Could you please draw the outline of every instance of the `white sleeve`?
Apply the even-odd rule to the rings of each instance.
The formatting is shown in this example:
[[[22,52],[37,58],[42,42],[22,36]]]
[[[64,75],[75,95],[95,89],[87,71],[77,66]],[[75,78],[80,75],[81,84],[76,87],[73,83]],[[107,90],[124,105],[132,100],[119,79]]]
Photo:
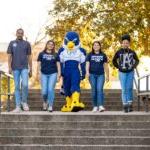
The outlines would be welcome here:
[[[64,59],[63,52],[61,52],[60,55],[60,62],[63,63],[64,63]]]

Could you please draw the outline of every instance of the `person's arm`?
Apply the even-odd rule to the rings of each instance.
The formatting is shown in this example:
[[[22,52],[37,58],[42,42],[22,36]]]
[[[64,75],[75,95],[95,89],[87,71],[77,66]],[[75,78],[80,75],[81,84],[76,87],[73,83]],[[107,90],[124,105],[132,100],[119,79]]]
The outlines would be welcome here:
[[[79,66],[81,73],[81,79],[82,81],[85,77],[86,73],[86,50],[82,48],[80,48],[80,50],[82,54],[81,60],[80,67]]]
[[[28,59],[29,67],[29,77],[32,77],[32,55],[28,55]]]
[[[86,71],[86,62],[84,62],[80,64],[81,74],[81,80],[85,79]]]
[[[58,71],[57,80],[59,82],[61,75],[61,67],[60,62],[57,62],[57,67]]]
[[[118,53],[116,52],[114,56],[112,61],[114,66],[117,68],[119,68],[118,61]]]
[[[31,46],[29,42],[26,43],[28,44],[27,51],[28,60],[29,70],[29,77],[32,77],[32,57]]]
[[[42,57],[42,53],[39,53],[37,60],[37,66],[36,75],[36,79],[39,80],[40,79],[41,65]]]
[[[36,77],[38,81],[40,78],[40,74],[41,66],[41,62],[39,60],[37,63],[37,66]]]
[[[86,63],[86,78],[90,79],[89,78],[89,74],[90,75],[89,73],[90,63],[88,60]]]
[[[64,48],[62,47],[58,50],[57,57],[57,61],[61,62],[60,63],[60,69],[61,71],[60,70],[61,73],[62,78],[64,75],[64,62],[62,62],[60,56],[61,58],[61,54],[64,50]]]
[[[8,71],[10,75],[12,72],[12,66],[11,68],[12,60],[12,54],[8,54]]]
[[[109,82],[109,67],[108,63],[104,63],[104,69],[106,76],[106,82]]]
[[[12,65],[11,67],[12,61],[12,42],[10,42],[7,49],[8,59],[8,71],[10,75],[12,72]]]
[[[134,55],[133,56],[135,61],[134,68],[136,68],[139,63],[139,59],[136,53],[134,51]]]
[[[89,78],[90,74],[89,72],[90,68],[91,54],[88,54],[86,58],[86,78],[90,79]]]

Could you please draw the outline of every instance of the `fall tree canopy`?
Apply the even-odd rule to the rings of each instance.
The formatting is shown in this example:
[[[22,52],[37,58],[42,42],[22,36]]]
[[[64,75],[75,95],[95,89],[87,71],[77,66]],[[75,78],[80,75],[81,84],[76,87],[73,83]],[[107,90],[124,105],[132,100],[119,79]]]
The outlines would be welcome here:
[[[148,0],[106,0],[54,0],[54,6],[52,10],[49,10],[49,16],[50,24],[46,28],[46,32],[51,38],[55,40],[58,47],[60,46],[63,40],[64,36],[67,31],[73,30],[78,32],[80,36],[81,42],[83,47],[89,51],[91,50],[91,43],[95,40],[99,39],[102,43],[103,50],[107,52],[107,54],[111,56],[117,49],[119,45],[119,42],[121,35],[126,33],[130,34],[132,38],[131,47],[135,50],[139,52],[139,54],[146,55],[150,55],[150,46],[149,48],[150,42],[150,1]],[[51,25],[52,17],[54,21]]]

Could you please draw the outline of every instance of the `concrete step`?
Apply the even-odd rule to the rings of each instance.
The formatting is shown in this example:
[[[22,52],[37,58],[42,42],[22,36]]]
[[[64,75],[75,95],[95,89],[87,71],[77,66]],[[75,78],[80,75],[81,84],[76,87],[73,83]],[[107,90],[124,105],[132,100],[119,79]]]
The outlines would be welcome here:
[[[98,121],[114,121],[118,122],[123,121],[123,122],[130,121],[134,122],[135,121],[146,122],[150,122],[150,113],[143,112],[139,112],[125,113],[121,111],[116,111],[112,112],[110,111],[106,111],[102,113],[94,113],[90,111],[83,111],[75,113],[76,112],[65,112],[67,113],[59,112],[55,112],[51,113],[40,111],[32,112],[34,111],[30,111],[28,112],[15,113],[9,112],[5,112],[1,113],[0,118],[0,122],[4,122],[7,121],[11,122],[30,121],[36,122],[40,121],[43,122],[48,121],[53,122],[62,121],[60,122],[70,121],[74,122],[85,121],[93,122]]]
[[[39,111],[42,106],[42,98],[40,89],[36,90],[32,89],[29,92],[29,104],[31,109],[36,111],[22,112],[18,114],[10,112],[3,112],[0,116],[0,150],[66,150],[121,150],[150,150],[150,113],[140,112],[125,113],[117,110],[122,110],[121,94],[121,90],[105,90],[105,106],[107,110],[114,110],[110,112],[106,111],[102,113],[98,112],[94,113],[87,111],[83,111],[75,113],[63,113],[59,110],[65,102],[64,97],[59,95],[59,90],[56,90],[56,99],[54,105],[54,109],[59,111],[59,112],[54,111],[53,113]],[[92,105],[91,94],[90,90],[82,90],[81,99],[86,105],[86,110],[92,110]],[[137,100],[134,103],[134,109],[137,110]],[[11,103],[11,108],[15,107],[13,100]]]
[[[122,105],[122,104],[123,103],[119,102],[113,101],[115,102],[105,102],[104,105],[106,109],[106,110],[113,111],[119,111],[123,110]],[[40,101],[34,101],[36,102],[30,101],[28,103],[31,111],[38,111],[42,110],[42,102],[43,104],[42,100]],[[60,111],[62,107],[65,103],[65,101],[61,102],[60,100],[59,102],[55,101],[54,104],[53,108],[55,112],[56,111]],[[85,102],[83,101],[85,105],[85,109],[83,109],[89,111],[93,109],[93,105],[92,102],[88,101],[90,102]],[[11,108],[11,110],[13,110],[15,106],[15,102],[11,102],[10,106]],[[134,103],[133,107],[135,111],[136,109],[137,111],[137,103]],[[5,105],[5,109],[6,111],[6,107]]]
[[[94,137],[101,136],[135,136],[150,136],[150,129],[61,129],[52,129],[34,128],[24,128],[20,129],[16,128],[0,128],[0,136],[65,136],[96,136]]]
[[[36,128],[55,129],[65,129],[69,128],[82,129],[101,129],[101,128],[108,129],[111,127],[111,128],[120,129],[134,129],[135,127],[139,129],[149,129],[150,127],[150,121],[145,122],[141,121],[96,121],[93,122],[89,121],[80,121],[76,122],[64,121],[60,121],[54,122],[50,121],[44,122],[40,121],[36,122],[30,121],[16,121],[12,122],[7,121],[3,122],[0,122],[0,128],[14,128],[12,127],[21,128]]]
[[[105,107],[106,111],[122,111],[123,109],[121,105],[119,106],[107,106]],[[42,105],[38,106],[34,106],[34,107],[29,105],[30,109],[30,111],[44,111],[42,109]],[[58,106],[54,105],[53,110],[56,111],[61,111],[62,105]],[[92,111],[93,108],[92,105],[90,106],[86,106],[84,110],[85,111]],[[15,105],[13,104],[10,109],[10,112],[14,109]],[[133,110],[136,111],[137,111],[137,106],[133,107]],[[2,112],[7,112],[7,109],[5,108],[3,108],[4,111]]]
[[[113,106],[111,107],[116,106],[122,106],[122,101],[121,100],[119,101],[104,101],[104,105],[107,106]],[[41,107],[39,106],[42,106],[43,102],[43,100],[37,101],[30,101],[29,99],[28,104],[33,107],[37,106]],[[67,103],[63,100],[64,101],[56,101],[58,100],[54,101],[54,106],[60,107],[64,105],[65,104]],[[85,100],[81,101],[87,106],[93,106],[92,103],[92,101],[83,101]],[[10,106],[14,106],[15,102],[13,101],[11,101]],[[137,101],[134,101],[134,106],[137,106]]]
[[[72,150],[76,149],[80,150],[84,149],[89,150],[106,150],[121,150],[123,149],[130,150],[150,149],[150,113],[140,112],[133,112],[128,114],[121,112],[112,112],[96,113],[88,112],[82,111],[84,112],[73,113],[69,113],[55,112],[51,113],[45,112],[22,112],[18,114],[14,113],[2,113],[0,116],[0,150],[22,150],[49,150],[47,149],[58,150]]]
[[[0,144],[43,144],[45,145],[52,144],[50,145],[55,144],[53,145],[60,143],[58,144],[65,145],[102,145],[118,145],[119,142],[119,145],[142,145],[142,144],[146,145],[150,145],[150,138],[149,136],[145,137],[135,137],[129,136],[131,137],[126,136],[122,137],[115,136],[96,136],[98,137],[92,136],[84,136],[86,137],[80,136],[62,136],[64,137],[56,136],[35,136],[37,137],[31,136],[16,136],[10,137],[0,136]]]
[[[105,106],[107,110],[112,111],[121,111],[122,109],[121,92],[121,90],[113,89],[109,90],[104,90],[105,94]],[[29,94],[28,101],[30,108],[31,111],[37,111],[42,110],[42,105],[43,99],[41,94],[41,90],[39,89],[29,89]],[[80,98],[84,103],[86,106],[85,110],[87,111],[92,110],[92,105],[91,90],[81,90],[81,98]],[[56,95],[54,103],[54,110],[57,111],[61,110],[62,107],[65,103],[65,97],[60,95],[59,91],[57,88],[55,91]],[[10,106],[11,109],[9,110],[13,110],[15,106],[15,104],[14,100],[12,100]],[[7,104],[4,104],[3,106],[3,110],[7,111],[6,106],[7,108]],[[137,110],[137,102],[135,102],[134,110]],[[136,100],[136,93],[134,99]],[[135,91],[134,92],[135,94]]]
[[[150,148],[150,146],[148,145],[60,145],[62,144],[56,145],[45,145],[33,144],[29,145],[25,144],[22,145],[18,144],[8,144],[6,145],[0,145],[0,149],[3,150],[149,150]]]
[[[113,107],[112,106],[108,106],[106,107],[105,107],[107,111],[122,111],[122,110],[121,106],[117,106]],[[34,107],[31,106],[30,109],[30,111],[43,111],[42,108],[42,106]],[[61,111],[62,106],[57,106],[55,107],[56,106],[53,107],[54,111]],[[93,107],[91,106],[87,106],[89,107],[85,107],[84,111],[92,111]],[[14,107],[14,106],[10,108],[10,112],[13,111]],[[137,111],[137,109],[135,106],[134,111]],[[8,111],[6,110],[6,108],[4,112]]]

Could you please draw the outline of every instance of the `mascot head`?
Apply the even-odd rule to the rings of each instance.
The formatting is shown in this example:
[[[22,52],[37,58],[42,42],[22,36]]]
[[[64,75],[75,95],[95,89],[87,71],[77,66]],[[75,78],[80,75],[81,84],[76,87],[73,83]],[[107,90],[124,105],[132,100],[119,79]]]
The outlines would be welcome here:
[[[78,49],[80,47],[80,43],[79,36],[76,32],[70,31],[71,32],[67,32],[64,39],[64,43],[63,47],[68,50],[71,51]]]

